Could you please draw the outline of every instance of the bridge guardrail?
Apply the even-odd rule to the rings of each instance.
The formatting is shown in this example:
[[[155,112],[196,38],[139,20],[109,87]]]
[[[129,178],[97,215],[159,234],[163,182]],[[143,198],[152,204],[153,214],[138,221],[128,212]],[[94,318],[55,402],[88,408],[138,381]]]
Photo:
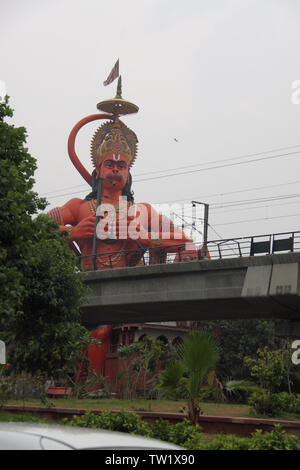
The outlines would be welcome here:
[[[221,259],[241,257],[246,257],[258,255],[268,255],[278,253],[300,251],[300,231],[288,232],[226,239],[222,240],[212,240],[207,242],[207,256],[203,256],[205,250],[201,244],[188,244],[188,246],[182,243],[175,246],[158,246],[145,249],[141,247],[129,250],[113,251],[109,251],[96,255],[97,261],[96,265],[98,270],[127,267],[174,263],[186,261],[195,261],[203,259]],[[93,270],[93,255],[81,256],[79,261],[85,271]]]

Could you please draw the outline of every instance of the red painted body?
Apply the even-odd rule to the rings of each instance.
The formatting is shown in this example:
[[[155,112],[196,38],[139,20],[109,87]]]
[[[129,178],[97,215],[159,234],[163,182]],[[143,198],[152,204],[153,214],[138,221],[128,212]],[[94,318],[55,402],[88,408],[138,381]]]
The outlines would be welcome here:
[[[88,352],[88,357],[91,362],[92,368],[97,374],[102,373],[105,377],[106,373],[105,366],[106,354],[108,353],[111,339],[112,327],[113,326],[109,325],[104,328],[96,330],[91,330],[91,338],[100,340],[100,344],[96,346],[95,345],[91,345]]]

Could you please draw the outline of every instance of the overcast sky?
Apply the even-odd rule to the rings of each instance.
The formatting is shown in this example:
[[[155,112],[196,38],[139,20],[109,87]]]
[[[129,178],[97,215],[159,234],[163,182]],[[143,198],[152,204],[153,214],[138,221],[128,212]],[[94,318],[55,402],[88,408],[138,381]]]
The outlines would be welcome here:
[[[38,169],[35,175],[37,192],[47,197],[50,208],[61,205],[73,197],[84,197],[90,190],[70,162],[67,152],[67,140],[72,127],[83,117],[97,112],[96,103],[116,95],[116,81],[106,88],[102,85],[119,56],[123,86],[123,96],[140,107],[139,114],[124,117],[123,121],[136,132],[139,140],[139,154],[133,169],[135,200],[139,202],[200,201],[210,204],[210,239],[300,230],[300,105],[292,104],[292,83],[300,78],[300,2],[296,0],[142,0],[0,0],[0,80],[5,83],[10,102],[15,111],[13,124],[27,127],[29,152],[37,159]],[[85,127],[79,134],[76,149],[83,164],[92,172],[89,150],[90,140],[99,122]],[[243,204],[230,206],[234,202]]]

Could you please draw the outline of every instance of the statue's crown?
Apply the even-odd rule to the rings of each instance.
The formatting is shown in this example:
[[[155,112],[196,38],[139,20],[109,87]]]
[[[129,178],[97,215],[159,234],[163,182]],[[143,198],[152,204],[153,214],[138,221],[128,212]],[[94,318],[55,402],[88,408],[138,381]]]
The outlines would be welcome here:
[[[109,153],[121,153],[126,157],[129,167],[131,167],[136,159],[138,138],[135,133],[116,117],[113,122],[107,122],[103,124],[98,128],[93,137],[91,143],[91,156],[93,164],[96,168],[102,162]]]

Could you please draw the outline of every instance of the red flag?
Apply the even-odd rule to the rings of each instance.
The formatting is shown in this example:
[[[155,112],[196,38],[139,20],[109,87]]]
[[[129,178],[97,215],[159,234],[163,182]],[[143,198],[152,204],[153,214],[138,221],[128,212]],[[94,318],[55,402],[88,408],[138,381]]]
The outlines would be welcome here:
[[[119,75],[119,58],[116,63],[110,73],[106,80],[103,83],[104,86],[106,86],[113,82]]]

